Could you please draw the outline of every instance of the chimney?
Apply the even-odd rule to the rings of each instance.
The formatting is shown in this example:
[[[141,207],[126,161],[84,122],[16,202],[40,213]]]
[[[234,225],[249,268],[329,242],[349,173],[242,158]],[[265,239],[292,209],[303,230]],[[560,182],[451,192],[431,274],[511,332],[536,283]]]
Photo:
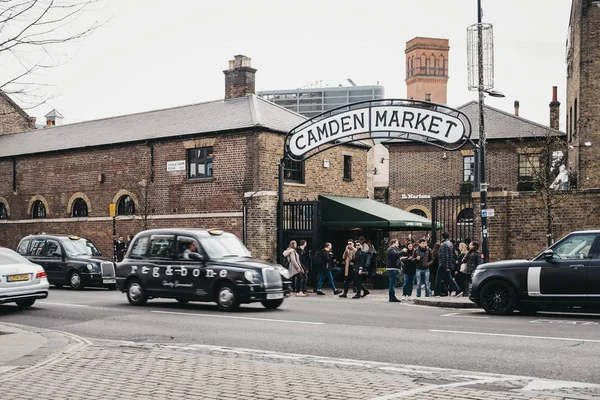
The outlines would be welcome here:
[[[256,69],[251,68],[251,58],[241,55],[236,55],[233,60],[229,60],[229,69],[224,71],[225,77],[225,99],[230,99],[247,96],[247,95],[255,93],[255,77]]]
[[[550,123],[549,125],[551,129],[559,130],[560,103],[557,99],[557,86],[553,86],[552,91],[552,101],[549,105],[550,109]]]
[[[515,100],[514,103],[514,114],[515,116],[519,116],[519,110],[520,104],[518,100]]]

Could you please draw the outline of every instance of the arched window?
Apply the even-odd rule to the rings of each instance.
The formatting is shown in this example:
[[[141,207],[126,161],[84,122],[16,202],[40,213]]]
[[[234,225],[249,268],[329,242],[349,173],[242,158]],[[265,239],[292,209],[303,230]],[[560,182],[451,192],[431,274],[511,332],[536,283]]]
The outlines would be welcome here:
[[[422,217],[427,218],[427,216],[425,212],[423,210],[419,209],[414,209],[409,211],[414,214]]]
[[[41,200],[37,200],[33,203],[31,211],[31,218],[33,219],[37,219],[46,218],[46,208],[44,204]]]
[[[134,215],[135,213],[135,204],[133,199],[128,195],[125,195],[121,197],[120,198],[117,205],[117,215]]]
[[[473,210],[472,208],[466,208],[462,210],[458,213],[457,219],[457,223],[462,224],[472,224],[474,219],[474,215]]]
[[[88,215],[88,207],[86,202],[83,198],[79,198],[74,201],[72,208],[71,214],[72,215],[70,216],[75,218],[80,217],[87,217]]]
[[[0,202],[0,219],[7,219],[8,215],[7,209],[4,203]]]

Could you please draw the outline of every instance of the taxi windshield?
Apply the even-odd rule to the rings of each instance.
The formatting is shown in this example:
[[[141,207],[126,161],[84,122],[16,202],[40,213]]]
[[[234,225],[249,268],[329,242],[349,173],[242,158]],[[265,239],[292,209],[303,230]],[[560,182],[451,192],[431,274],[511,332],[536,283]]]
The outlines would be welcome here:
[[[215,259],[229,257],[251,257],[250,253],[239,239],[233,235],[217,235],[205,237],[201,239],[201,245],[204,250],[211,259]]]
[[[86,239],[81,238],[74,240],[70,239],[63,242],[64,248],[68,256],[72,257],[79,256],[100,256],[101,253],[92,242]]]

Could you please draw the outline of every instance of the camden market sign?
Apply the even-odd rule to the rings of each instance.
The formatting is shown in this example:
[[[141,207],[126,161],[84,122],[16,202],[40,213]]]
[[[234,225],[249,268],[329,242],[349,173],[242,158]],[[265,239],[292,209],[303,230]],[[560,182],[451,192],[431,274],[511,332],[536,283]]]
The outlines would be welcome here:
[[[330,148],[347,143],[370,139],[384,142],[396,139],[424,142],[449,150],[455,150],[461,147],[469,140],[471,132],[470,122],[462,112],[439,104],[410,100],[373,100],[348,105],[327,112],[306,121],[289,132],[286,138],[285,155],[293,160],[302,161]]]

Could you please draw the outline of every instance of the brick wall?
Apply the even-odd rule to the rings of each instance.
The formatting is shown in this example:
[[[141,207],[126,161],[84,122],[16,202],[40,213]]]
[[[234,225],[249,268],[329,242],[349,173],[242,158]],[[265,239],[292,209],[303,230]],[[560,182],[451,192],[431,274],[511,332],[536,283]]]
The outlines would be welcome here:
[[[277,192],[259,192],[257,193],[247,193],[245,198],[247,207],[247,238],[246,245],[254,255],[269,261],[276,261],[277,209]]]
[[[368,149],[359,148],[354,146],[338,146],[311,158],[305,162],[305,184],[286,183],[284,189],[284,199],[312,199],[317,198],[319,194],[367,198],[368,194],[367,185],[367,155]],[[258,168],[261,172],[259,177],[258,190],[277,191],[278,162],[283,150],[284,136],[272,133],[261,133],[258,139]],[[344,181],[343,176],[344,167],[343,163],[344,155],[352,155],[352,181]],[[330,163],[330,168],[323,168],[323,162],[326,158]]]
[[[35,128],[34,119],[31,118],[21,109],[4,93],[0,93],[0,135],[4,134],[21,132],[31,130]]]
[[[532,258],[544,250],[547,246],[545,209],[533,193],[503,192],[497,192],[488,194],[488,208],[495,209],[495,216],[488,218],[489,234],[490,260],[494,261],[503,259]],[[574,230],[598,229],[600,225],[600,190],[585,190],[570,193],[558,204],[553,212],[554,218],[553,238],[557,240]],[[474,232],[481,232],[479,217],[475,217]],[[480,215],[477,196],[474,200],[476,216]],[[479,234],[477,240],[482,240]]]
[[[600,85],[600,8],[591,0],[573,0],[569,32],[569,43],[567,63],[567,130],[573,147],[569,153],[569,166],[574,171],[579,171],[579,188],[600,188],[600,160],[598,146],[600,142]],[[593,143],[591,147],[584,147],[585,142]]]

